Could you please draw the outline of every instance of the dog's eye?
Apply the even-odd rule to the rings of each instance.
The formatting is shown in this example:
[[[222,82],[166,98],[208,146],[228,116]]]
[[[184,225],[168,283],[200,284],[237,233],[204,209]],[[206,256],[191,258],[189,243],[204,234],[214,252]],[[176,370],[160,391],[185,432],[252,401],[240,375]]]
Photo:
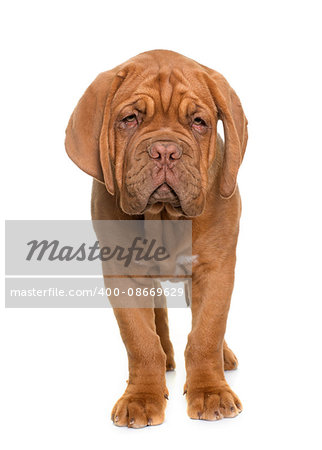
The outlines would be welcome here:
[[[136,128],[139,122],[138,121],[136,114],[132,114],[123,118],[120,123],[120,128],[125,129],[132,129]]]
[[[121,120],[121,125],[120,123],[121,128],[126,129],[132,129],[136,128],[139,122],[137,117],[136,114],[132,114],[125,117]]]
[[[194,117],[193,125],[195,125],[199,127],[201,126],[202,127],[206,126],[206,122],[201,118],[200,117],[196,117],[195,119]]]
[[[132,114],[124,118],[123,119],[122,121],[126,123],[132,123],[137,121],[137,118],[135,114]]]

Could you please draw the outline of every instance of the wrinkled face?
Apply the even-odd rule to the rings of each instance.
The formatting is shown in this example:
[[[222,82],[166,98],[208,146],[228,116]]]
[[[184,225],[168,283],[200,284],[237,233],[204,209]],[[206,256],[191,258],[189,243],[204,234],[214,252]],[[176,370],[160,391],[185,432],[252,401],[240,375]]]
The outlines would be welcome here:
[[[141,214],[147,211],[155,213],[165,209],[172,215],[196,216],[202,213],[205,203],[205,194],[207,187],[207,176],[210,146],[214,146],[217,115],[215,106],[202,98],[202,87],[194,82],[194,88],[181,76],[180,82],[173,72],[166,76],[166,83],[160,83],[160,74],[146,81],[137,83],[132,95],[125,96],[121,89],[113,101],[114,114],[112,120],[115,139],[115,170],[120,192],[120,206],[127,214]]]
[[[106,186],[107,191],[116,197],[117,204],[126,214],[139,215],[147,212],[154,214],[166,210],[169,215],[194,217],[201,214],[205,206],[206,194],[214,190],[224,199],[230,199],[235,193],[238,171],[246,149],[247,141],[247,120],[238,96],[221,74],[177,53],[166,50],[154,50],[140,54],[111,70],[100,73],[86,90],[70,117],[66,131],[65,147],[70,158],[84,171]],[[217,140],[217,119],[223,122],[225,142]],[[213,164],[218,147],[218,157]],[[208,186],[208,173],[210,182]]]

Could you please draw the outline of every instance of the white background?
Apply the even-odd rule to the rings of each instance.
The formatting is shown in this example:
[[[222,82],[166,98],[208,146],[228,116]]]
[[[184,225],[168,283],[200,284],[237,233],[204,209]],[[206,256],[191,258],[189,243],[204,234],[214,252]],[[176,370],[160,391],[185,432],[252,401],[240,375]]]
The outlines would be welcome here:
[[[126,356],[112,311],[87,309],[35,310],[4,310],[4,297],[1,303],[1,449],[76,449],[196,447],[257,449],[316,448],[320,445],[321,383],[321,102],[321,27],[318,1],[142,1],[46,1],[3,2],[0,25],[2,50],[1,89],[1,213],[3,219],[86,219],[90,217],[91,178],[80,171],[67,157],[64,150],[64,132],[69,116],[82,93],[99,72],[109,69],[142,51],[158,48],[175,50],[223,73],[240,96],[249,121],[249,142],[239,179],[243,207],[235,287],[227,333],[227,341],[239,358],[240,369],[226,376],[244,404],[244,412],[237,418],[212,423],[188,419],[183,395],[184,371],[183,353],[190,322],[190,310],[170,310],[170,320],[178,370],[167,377],[170,394],[165,424],[138,430],[119,429],[110,423],[109,414],[114,403],[124,390],[127,377]]]

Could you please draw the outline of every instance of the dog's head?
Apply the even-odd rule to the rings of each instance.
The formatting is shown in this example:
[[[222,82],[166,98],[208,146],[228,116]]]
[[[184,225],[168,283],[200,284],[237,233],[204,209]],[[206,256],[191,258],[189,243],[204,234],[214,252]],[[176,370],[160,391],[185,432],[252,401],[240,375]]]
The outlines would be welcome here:
[[[208,173],[216,155],[217,121],[222,119],[225,136],[225,148],[220,170],[220,195],[228,199],[234,194],[238,170],[245,151],[247,140],[247,121],[238,97],[222,75],[181,55],[169,51],[157,50],[141,54],[112,70],[100,74],[88,88],[73,112],[66,131],[66,150],[71,159],[84,171],[105,184],[111,195],[118,194],[122,210],[129,214],[142,214],[146,211],[157,212],[164,208],[174,215],[183,214],[191,217],[199,215],[203,211],[208,185]]]

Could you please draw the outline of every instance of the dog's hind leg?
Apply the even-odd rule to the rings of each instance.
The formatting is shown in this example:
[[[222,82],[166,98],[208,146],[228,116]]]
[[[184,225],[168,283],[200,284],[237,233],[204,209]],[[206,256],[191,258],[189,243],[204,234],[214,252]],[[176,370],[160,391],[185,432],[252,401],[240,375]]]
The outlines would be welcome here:
[[[161,344],[164,351],[166,355],[166,371],[173,371],[176,366],[174,358],[174,351],[173,346],[171,342],[169,332],[168,311],[166,307],[159,307],[154,309],[155,319],[156,331],[160,338]],[[155,282],[155,288],[161,287],[160,282]],[[166,298],[162,299],[161,304],[166,305]],[[160,301],[160,297],[158,297],[158,304]]]

